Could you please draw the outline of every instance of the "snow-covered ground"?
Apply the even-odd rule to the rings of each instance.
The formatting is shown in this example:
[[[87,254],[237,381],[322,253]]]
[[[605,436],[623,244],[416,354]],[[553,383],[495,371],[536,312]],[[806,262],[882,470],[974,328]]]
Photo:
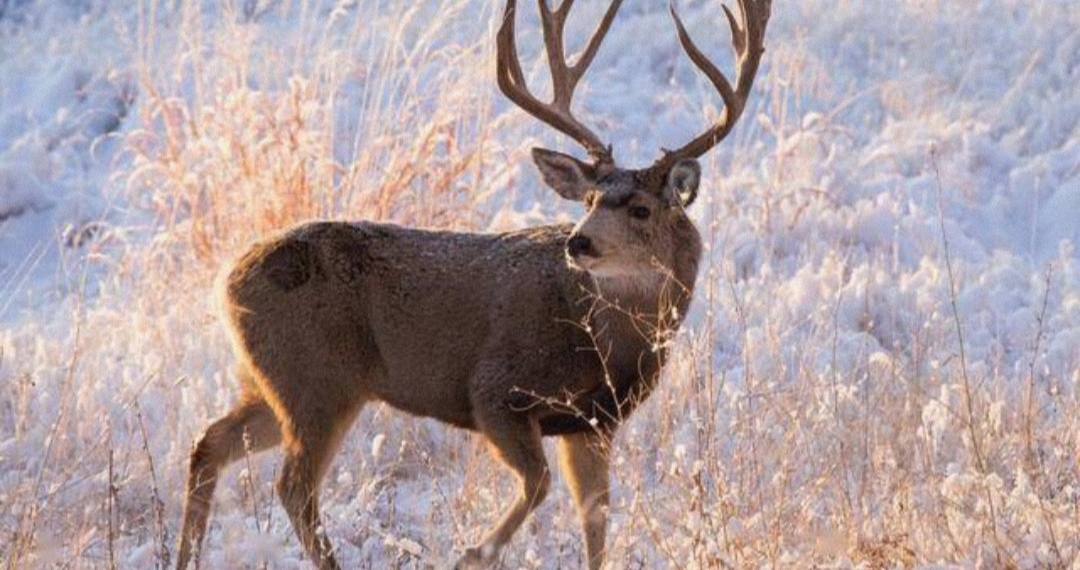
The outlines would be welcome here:
[[[705,158],[702,196],[692,208],[708,244],[693,310],[661,387],[616,439],[615,485],[608,543],[612,568],[841,567],[1080,568],[1080,11],[1075,0],[837,0],[775,1],[763,66],[745,116],[730,138]],[[227,410],[234,392],[230,356],[210,300],[215,271],[254,238],[311,217],[369,218],[463,230],[497,230],[575,217],[581,210],[542,189],[527,153],[536,144],[580,152],[500,98],[494,85],[493,36],[500,9],[485,1],[178,0],[6,0],[0,4],[0,552],[10,567],[150,567],[167,562],[177,533],[188,449],[208,421]],[[373,406],[357,422],[323,486],[324,521],[346,567],[442,567],[480,534],[512,492],[512,483],[469,435]],[[627,1],[575,100],[625,165],[642,165],[699,131],[717,112],[719,97],[678,48],[664,1]],[[206,568],[308,565],[272,492],[278,459],[272,453],[243,460],[219,484],[205,557]],[[562,568],[580,564],[581,544],[566,490],[559,485],[502,558],[506,568]],[[733,67],[719,0],[683,1],[678,4],[691,33],[725,70]],[[529,77],[543,90],[537,19],[525,1],[518,30]],[[583,39],[602,13],[603,2],[577,4],[566,36]]]

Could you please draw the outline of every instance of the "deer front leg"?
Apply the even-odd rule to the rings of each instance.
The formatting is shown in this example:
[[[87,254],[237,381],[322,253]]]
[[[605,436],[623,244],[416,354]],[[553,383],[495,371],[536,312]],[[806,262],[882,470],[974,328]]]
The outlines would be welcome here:
[[[609,462],[610,442],[606,436],[590,432],[564,436],[560,439],[558,450],[560,466],[575,502],[581,522],[585,543],[586,556],[590,570],[599,570],[603,565],[607,516],[609,500]]]
[[[487,568],[496,560],[500,550],[522,524],[529,514],[547,495],[550,485],[551,476],[544,456],[539,425],[535,420],[501,410],[496,417],[478,418],[478,424],[488,441],[495,456],[515,473],[519,481],[519,489],[516,499],[500,520],[487,535],[480,545],[468,549],[455,567],[459,569]]]

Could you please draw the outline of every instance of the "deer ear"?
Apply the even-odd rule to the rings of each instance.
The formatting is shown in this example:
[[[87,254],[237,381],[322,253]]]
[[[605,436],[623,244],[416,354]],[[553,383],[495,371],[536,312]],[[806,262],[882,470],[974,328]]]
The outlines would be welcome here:
[[[694,159],[684,159],[677,161],[668,174],[664,193],[669,205],[680,205],[687,208],[696,199],[700,178],[701,170],[698,161]]]
[[[533,148],[532,153],[533,159],[539,169],[545,183],[564,198],[576,201],[583,201],[587,193],[595,186],[596,178],[594,167],[571,156],[561,153],[541,148]]]

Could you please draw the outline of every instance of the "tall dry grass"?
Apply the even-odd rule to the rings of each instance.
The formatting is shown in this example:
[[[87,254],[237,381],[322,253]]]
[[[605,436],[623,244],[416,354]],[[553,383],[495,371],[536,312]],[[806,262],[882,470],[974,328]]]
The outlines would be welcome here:
[[[490,134],[506,120],[491,117],[491,90],[478,89],[492,64],[482,26],[463,44],[458,31],[431,19],[436,8],[397,2],[329,7],[319,4],[228,3],[222,4],[140,2],[138,15],[108,14],[137,31],[138,103],[112,178],[112,197],[121,205],[124,228],[103,256],[106,276],[85,295],[77,291],[35,325],[4,333],[3,354],[16,354],[15,381],[4,389],[11,395],[14,440],[25,442],[24,458],[6,462],[3,556],[8,567],[61,565],[139,567],[166,566],[173,540],[188,446],[203,424],[227,405],[233,394],[230,359],[209,302],[212,280],[221,266],[255,239],[312,218],[361,218],[453,229],[478,229],[492,217],[487,204],[495,190],[506,192],[514,152]],[[250,463],[244,479],[254,513],[272,468],[253,480]],[[440,15],[460,22],[465,2],[437,6]]]
[[[945,223],[916,268],[899,267],[898,254],[868,253],[843,235],[807,232],[807,226],[826,225],[858,183],[842,177],[856,170],[815,150],[820,140],[853,140],[843,114],[868,94],[830,99],[829,70],[797,36],[769,49],[770,63],[756,90],[758,116],[705,164],[719,190],[702,196],[700,217],[710,252],[699,279],[695,316],[679,336],[663,384],[616,438],[609,548],[612,568],[897,567],[940,564],[990,568],[1075,567],[1080,550],[1080,495],[1076,490],[1079,405],[1068,370],[1047,370],[1044,349],[1056,315],[1075,304],[1076,264],[1065,258],[1024,289],[1038,298],[1029,337],[1008,348],[1026,354],[1018,371],[1003,352],[960,350],[961,339],[978,324],[956,304],[981,276],[950,253]],[[464,231],[517,223],[496,213],[513,202],[531,128],[518,114],[495,112],[490,26],[493,8],[463,1],[434,6],[395,0],[371,3],[233,2],[218,6],[183,0],[140,3],[136,18],[121,22],[135,30],[139,99],[111,191],[125,208],[124,229],[103,256],[104,277],[19,330],[0,332],[0,359],[6,359],[5,420],[16,444],[4,451],[0,552],[8,567],[166,567],[178,524],[188,447],[203,425],[229,407],[234,389],[226,343],[208,301],[215,272],[253,240],[301,221],[321,217],[365,218]],[[469,435],[373,406],[363,413],[325,481],[324,518],[344,560],[357,567],[415,568],[447,563],[491,521],[514,487]],[[238,462],[220,484],[205,559],[209,567],[297,567],[304,558],[272,491],[277,459],[270,453]],[[558,568],[580,564],[581,544],[566,490],[559,485],[513,541],[503,559],[507,568]],[[953,191],[962,154],[947,145],[912,168],[927,176],[942,168],[934,192]],[[931,113],[900,81],[872,94],[897,113]],[[835,189],[819,183],[823,163],[841,171]],[[814,121],[805,121],[807,100],[831,106]]]

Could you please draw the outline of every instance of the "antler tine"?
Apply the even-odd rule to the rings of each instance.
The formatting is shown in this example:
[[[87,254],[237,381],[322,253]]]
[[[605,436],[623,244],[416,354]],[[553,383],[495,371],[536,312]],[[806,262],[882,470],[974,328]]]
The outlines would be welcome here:
[[[690,59],[709,79],[720,94],[725,106],[723,113],[714,125],[682,147],[673,151],[668,151],[649,169],[653,171],[667,170],[678,159],[699,157],[724,139],[742,114],[764,51],[764,36],[771,9],[771,0],[737,0],[744,24],[741,27],[735,16],[725,4],[723,9],[731,30],[733,47],[737,58],[737,74],[734,87],[727,78],[698,48],[687,32],[673,4],[669,8],[676,27],[680,43]]]
[[[568,103],[578,82],[592,62],[623,0],[613,0],[575,64],[569,65],[565,58],[562,38],[566,19],[574,0],[566,0],[552,13],[546,6],[546,0],[538,0],[541,7],[541,12],[546,18],[549,14],[554,24],[551,28],[554,33],[549,41],[548,29],[545,25],[545,42],[548,47],[549,64],[554,72],[555,68],[560,69],[560,74],[564,76],[565,96]],[[552,46],[557,46],[553,52]]]
[[[546,53],[553,84],[553,105],[560,108],[569,107],[575,81],[569,72],[565,59],[564,46],[562,39],[566,18],[574,0],[566,0],[555,10],[548,8],[546,0],[537,0],[540,13]]]
[[[516,0],[508,0],[502,25],[497,33],[497,80],[501,91],[513,102],[530,114],[575,140],[584,147],[597,164],[610,165],[614,163],[610,144],[606,146],[595,133],[575,118],[570,109],[574,89],[593,59],[622,1],[613,0],[596,31],[574,65],[569,65],[564,54],[563,33],[567,17],[574,0],[565,0],[555,9],[549,8],[546,0],[538,0],[546,52],[553,84],[553,101],[545,104],[532,94],[525,82],[515,44],[515,28]]]
[[[734,90],[724,74],[703,54],[690,37],[673,4],[668,8],[675,22],[679,39],[681,44],[691,60],[697,67],[703,71],[720,93],[727,109],[736,103]],[[723,10],[728,14],[733,32],[733,38],[740,38],[739,30],[733,16],[725,5]],[[735,40],[734,43],[738,44],[742,40]]]

